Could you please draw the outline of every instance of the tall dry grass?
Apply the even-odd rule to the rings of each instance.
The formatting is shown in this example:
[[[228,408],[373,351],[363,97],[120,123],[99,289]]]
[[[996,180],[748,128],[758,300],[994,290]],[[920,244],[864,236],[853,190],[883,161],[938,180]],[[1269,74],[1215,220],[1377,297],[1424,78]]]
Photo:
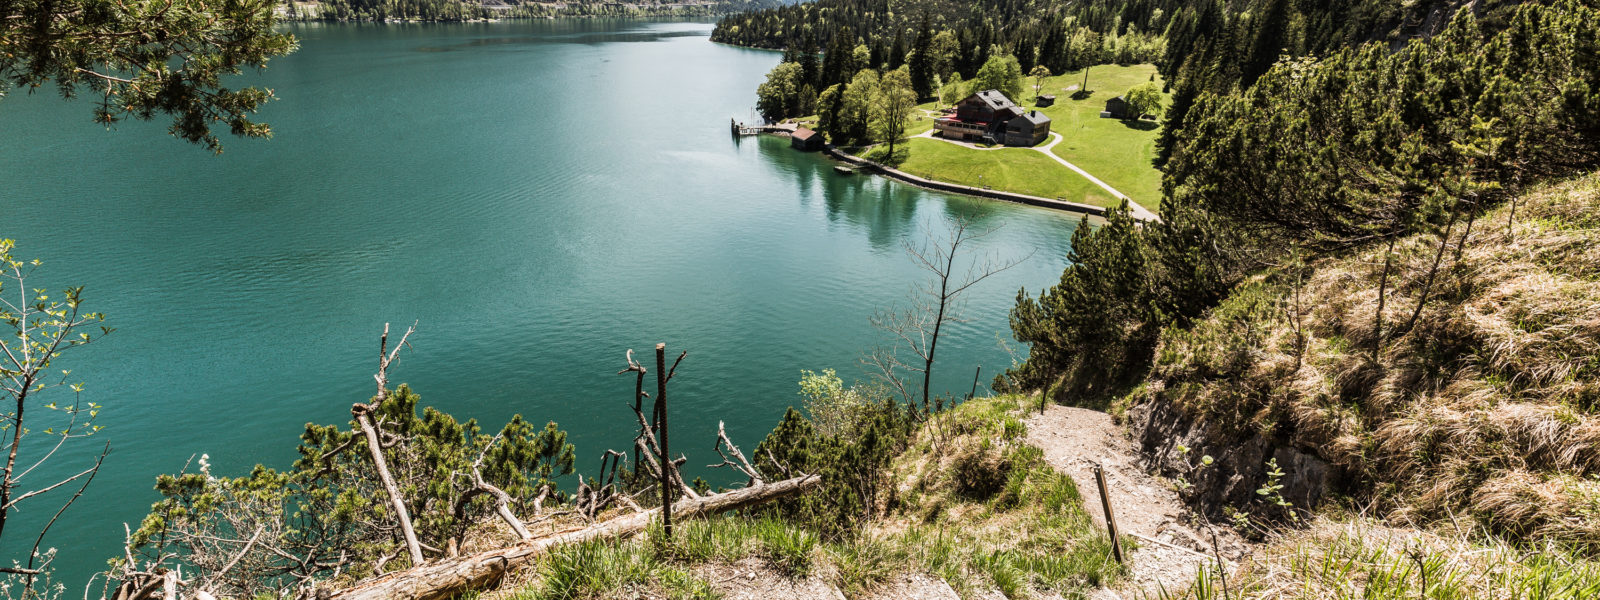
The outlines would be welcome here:
[[[1215,572],[1202,572],[1190,589],[1166,593],[1164,599],[1291,600],[1408,600],[1420,598],[1445,598],[1467,600],[1578,600],[1600,597],[1600,564],[1553,544],[1518,548],[1469,531],[1450,530],[1439,533],[1393,528],[1362,518],[1341,522],[1320,517],[1304,529],[1281,534],[1268,542],[1224,582]]]
[[[1422,294],[1441,239],[1436,235],[1415,236],[1396,243],[1380,342],[1375,322],[1383,248],[1319,259],[1298,276],[1287,270],[1265,273],[1245,283],[1207,318],[1190,327],[1164,332],[1148,400],[1171,401],[1228,429],[1259,432],[1314,451],[1357,478],[1358,492],[1396,518],[1421,522],[1468,514],[1499,531],[1530,540],[1562,540],[1600,552],[1600,359],[1600,174],[1540,189],[1520,199],[1514,224],[1506,207],[1477,217],[1463,247],[1458,225],[1414,327],[1406,328]],[[1296,325],[1304,338],[1304,352],[1297,351]],[[1293,303],[1295,285],[1301,286],[1299,310]]]

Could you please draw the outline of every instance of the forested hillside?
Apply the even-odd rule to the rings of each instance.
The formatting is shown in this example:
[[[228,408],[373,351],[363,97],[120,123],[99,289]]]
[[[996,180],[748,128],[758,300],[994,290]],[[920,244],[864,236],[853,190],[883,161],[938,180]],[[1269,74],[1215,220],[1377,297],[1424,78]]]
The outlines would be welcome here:
[[[598,17],[679,16],[707,16],[772,8],[784,4],[779,0],[703,0],[673,1],[641,0],[546,2],[515,0],[322,0],[310,3],[285,2],[282,12],[284,18],[295,20],[372,21],[401,20],[434,21],[459,21],[498,18]]]
[[[1118,214],[1104,227],[1076,232],[1071,261],[1059,284],[1037,295],[1020,291],[1012,322],[1016,338],[1032,344],[1029,360],[998,383],[1039,390],[1075,403],[1154,402],[1174,406],[1218,431],[1242,432],[1308,450],[1349,469],[1351,492],[1421,521],[1475,512],[1500,531],[1515,535],[1551,535],[1561,509],[1592,501],[1592,490],[1562,483],[1592,478],[1598,465],[1559,458],[1591,454],[1587,435],[1551,434],[1565,427],[1592,428],[1596,325],[1590,316],[1592,258],[1571,259],[1576,207],[1593,202],[1589,186],[1522,199],[1536,185],[1593,170],[1600,155],[1600,13],[1591,2],[1570,0],[1497,9],[1484,19],[1462,12],[1434,36],[1412,40],[1402,48],[1380,41],[1278,62],[1255,78],[1237,62],[1202,49],[1189,53],[1166,126],[1163,222],[1142,228]],[[1595,545],[1597,528],[1573,515],[1560,537]],[[1194,49],[1240,48],[1222,32],[1195,38]],[[1486,489],[1498,490],[1493,508],[1477,502]],[[1258,481],[1267,468],[1249,465]]]
[[[1376,40],[1395,44],[1414,37],[1436,34],[1459,8],[1466,6],[1489,21],[1496,21],[1519,2],[1499,0],[1473,3],[1445,0],[1405,3],[1392,0],[1349,0],[1333,2],[1293,2],[1289,0],[1265,0],[1182,2],[1178,0],[980,0],[972,3],[949,0],[820,0],[808,3],[764,9],[725,17],[713,34],[713,41],[757,47],[795,49],[870,46],[876,66],[909,52],[921,29],[947,30],[961,56],[955,70],[970,78],[988,57],[990,46],[998,45],[1001,53],[1016,55],[1025,71],[1040,63],[1057,73],[1084,66],[1071,39],[1086,34],[1114,37],[1147,35],[1164,36],[1170,41],[1162,61],[1163,76],[1173,80],[1186,60],[1259,75],[1282,54],[1300,56]]]

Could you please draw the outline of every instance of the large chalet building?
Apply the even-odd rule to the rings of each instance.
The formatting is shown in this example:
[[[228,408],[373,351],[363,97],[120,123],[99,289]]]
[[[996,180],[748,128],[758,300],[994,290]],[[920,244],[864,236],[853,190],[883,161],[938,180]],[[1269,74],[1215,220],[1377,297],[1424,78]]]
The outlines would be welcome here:
[[[1002,93],[993,89],[980,91],[957,103],[955,114],[935,119],[935,129],[939,135],[948,139],[1012,146],[1033,146],[1044,140],[1050,132],[1050,118],[1037,111],[1027,111],[1015,104]]]

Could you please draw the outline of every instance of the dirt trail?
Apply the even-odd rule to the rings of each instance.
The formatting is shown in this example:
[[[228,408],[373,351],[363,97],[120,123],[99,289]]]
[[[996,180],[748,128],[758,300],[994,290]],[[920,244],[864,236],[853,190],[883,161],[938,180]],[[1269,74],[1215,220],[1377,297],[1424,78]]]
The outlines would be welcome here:
[[[1096,524],[1105,527],[1101,500],[1092,469],[1097,461],[1105,466],[1112,508],[1121,532],[1141,537],[1138,549],[1128,554],[1133,576],[1116,590],[1097,590],[1098,598],[1125,598],[1156,597],[1161,588],[1176,595],[1188,586],[1201,566],[1216,568],[1210,533],[1215,532],[1224,557],[1233,562],[1248,552],[1248,546],[1231,528],[1224,526],[1208,527],[1182,504],[1170,483],[1147,474],[1135,446],[1123,430],[1104,412],[1052,405],[1042,415],[1035,412],[1026,421],[1028,442],[1042,449],[1047,462],[1074,479]]]

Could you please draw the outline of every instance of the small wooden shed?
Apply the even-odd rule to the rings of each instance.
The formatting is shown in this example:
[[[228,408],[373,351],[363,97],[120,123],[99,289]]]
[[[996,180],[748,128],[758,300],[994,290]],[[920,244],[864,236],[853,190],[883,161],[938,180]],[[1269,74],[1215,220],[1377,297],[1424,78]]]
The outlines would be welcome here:
[[[791,136],[791,146],[796,149],[803,151],[817,151],[822,150],[825,144],[824,137],[821,133],[800,126]]]
[[[1101,118],[1111,118],[1124,119],[1129,118],[1129,108],[1126,100],[1122,95],[1114,98],[1107,100],[1105,110],[1100,114]]]
[[[1048,107],[1053,105],[1056,99],[1054,95],[1040,95],[1036,97],[1036,107]]]

